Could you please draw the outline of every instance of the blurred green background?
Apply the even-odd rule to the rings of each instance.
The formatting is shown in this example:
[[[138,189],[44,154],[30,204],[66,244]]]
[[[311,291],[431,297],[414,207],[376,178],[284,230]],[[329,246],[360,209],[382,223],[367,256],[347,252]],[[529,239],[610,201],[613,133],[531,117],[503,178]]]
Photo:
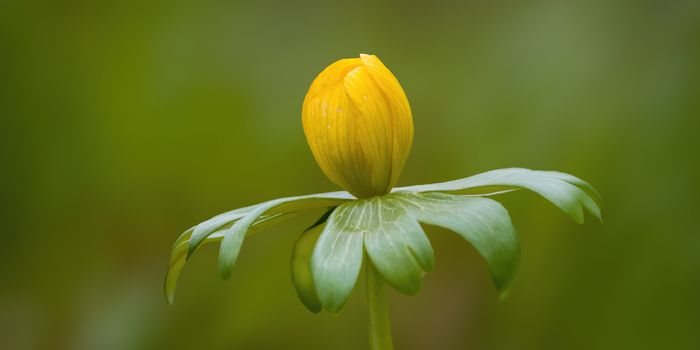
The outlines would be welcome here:
[[[482,259],[460,237],[432,227],[428,232],[437,253],[437,266],[417,298],[391,293],[395,342],[397,349],[700,349],[700,234],[697,227],[700,169],[700,3],[696,1],[468,1],[316,2],[1,0],[0,7],[0,189],[3,250],[0,256],[0,349],[366,349],[365,294],[359,289],[338,317],[310,314],[297,299],[289,277],[291,246],[302,229],[315,219],[314,212],[247,240],[230,283],[219,279],[214,245],[201,250],[184,269],[175,306],[167,307],[161,289],[171,243],[184,229],[223,211],[282,196],[335,190],[316,165],[304,139],[300,119],[301,101],[312,79],[331,61],[364,53],[377,54],[398,77],[411,100],[416,128],[414,148],[399,185],[445,181],[492,169],[513,166],[570,172],[591,182],[605,197],[604,225],[591,220],[579,226],[540,197],[526,192],[501,196],[522,236],[523,253],[520,274],[507,299],[499,302]]]

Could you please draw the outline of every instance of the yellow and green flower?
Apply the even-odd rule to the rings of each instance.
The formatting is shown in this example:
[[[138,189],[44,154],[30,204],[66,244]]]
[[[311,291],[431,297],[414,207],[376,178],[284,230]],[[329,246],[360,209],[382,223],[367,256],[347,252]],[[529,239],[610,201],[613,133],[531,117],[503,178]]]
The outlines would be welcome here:
[[[601,198],[593,187],[585,181],[565,173],[514,168],[495,170],[458,180],[433,184],[394,188],[410,152],[414,133],[411,111],[407,98],[397,79],[376,56],[361,54],[359,58],[342,59],[328,66],[313,82],[303,102],[302,121],[307,141],[318,164],[327,177],[346,191],[316,194],[276,199],[218,215],[185,231],[174,243],[165,285],[166,299],[172,304],[177,280],[188,257],[204,244],[219,242],[219,268],[223,278],[228,279],[245,238],[303,211],[326,208],[325,214],[299,237],[293,249],[292,278],[300,300],[312,312],[326,311],[338,313],[353,292],[364,264],[370,305],[370,341],[374,349],[392,349],[385,298],[381,290],[384,281],[403,294],[414,295],[420,290],[423,275],[434,268],[434,251],[420,224],[439,226],[455,232],[469,242],[486,259],[495,287],[504,294],[513,280],[519,264],[520,251],[517,233],[510,220],[507,210],[491,197],[523,189],[537,193],[571,216],[576,223],[583,223],[584,210],[600,219]]]

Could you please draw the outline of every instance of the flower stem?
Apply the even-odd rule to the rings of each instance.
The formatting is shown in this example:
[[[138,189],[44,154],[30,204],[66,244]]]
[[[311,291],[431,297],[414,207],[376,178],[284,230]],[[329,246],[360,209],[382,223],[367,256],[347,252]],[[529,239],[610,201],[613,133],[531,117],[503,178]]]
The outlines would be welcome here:
[[[389,307],[386,295],[383,289],[385,282],[381,275],[377,272],[370,259],[365,259],[365,270],[366,279],[367,299],[369,310],[369,329],[370,349],[375,350],[393,350],[389,313]]]

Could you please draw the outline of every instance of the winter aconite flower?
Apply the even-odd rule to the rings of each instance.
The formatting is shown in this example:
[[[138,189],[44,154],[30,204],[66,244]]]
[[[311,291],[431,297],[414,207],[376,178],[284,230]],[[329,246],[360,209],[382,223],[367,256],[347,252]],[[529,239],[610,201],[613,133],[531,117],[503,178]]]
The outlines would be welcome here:
[[[387,303],[382,287],[386,283],[404,294],[412,295],[420,290],[423,275],[432,270],[435,261],[433,249],[421,223],[446,228],[463,237],[483,256],[488,265],[495,287],[503,293],[508,289],[517,270],[520,254],[518,237],[505,208],[490,197],[522,189],[537,193],[571,216],[578,223],[583,223],[584,209],[600,219],[601,196],[587,182],[565,173],[514,168],[495,170],[458,180],[433,184],[394,188],[409,153],[413,137],[413,124],[409,103],[398,81],[376,56],[362,55],[358,58],[340,60],[327,67],[313,82],[303,102],[302,118],[305,135],[316,160],[327,177],[348,191],[316,194],[276,199],[220,214],[185,231],[174,243],[165,288],[166,299],[172,304],[178,277],[188,257],[204,244],[219,242],[219,269],[224,278],[229,278],[244,239],[250,235],[305,210],[324,209],[325,213],[298,238],[292,250],[292,280],[301,301],[310,311],[338,313],[350,296],[364,265],[370,317],[370,344],[373,349],[389,349],[393,347],[390,332]]]
[[[314,80],[304,100],[302,112],[303,127],[314,157],[325,174],[334,182],[359,198],[387,194],[396,183],[407,159],[413,140],[413,124],[410,107],[406,96],[398,81],[377,57],[372,55],[360,55],[360,58],[342,59],[330,65]]]

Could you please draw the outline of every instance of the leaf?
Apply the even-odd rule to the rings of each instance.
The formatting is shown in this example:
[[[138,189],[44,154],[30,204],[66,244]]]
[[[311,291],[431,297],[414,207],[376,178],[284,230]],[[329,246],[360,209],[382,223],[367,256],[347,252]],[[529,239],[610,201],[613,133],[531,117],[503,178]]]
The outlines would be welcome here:
[[[174,296],[177,283],[180,273],[184,266],[187,260],[187,252],[192,228],[182,234],[178,239],[172,250],[171,257],[164,288],[166,299],[171,305],[174,300]],[[294,215],[294,213],[278,213],[280,214],[269,215],[260,217],[252,226],[247,235],[247,237],[271,225],[277,224]],[[223,228],[208,235],[197,247],[200,247],[206,244],[221,241],[227,230]]]
[[[322,306],[316,292],[311,273],[311,256],[315,245],[324,227],[325,219],[322,223],[316,224],[303,232],[295,243],[291,260],[292,280],[298,296],[301,301],[311,312],[316,313],[321,311]]]
[[[186,239],[181,241],[173,247],[164,285],[164,293],[167,301],[171,306],[174,301],[175,292],[179,276],[186,262],[189,237]],[[202,244],[219,241],[223,235],[223,231],[219,231],[210,235]],[[189,230],[184,233],[191,232]]]
[[[234,210],[218,215],[195,226],[189,245],[187,256],[189,258],[205,238],[214,231],[234,222],[242,218],[262,206],[268,205],[274,202],[279,203],[281,207],[276,209],[276,212],[297,211],[318,208],[319,202],[323,208],[323,201],[328,201],[327,206],[331,206],[336,205],[353,198],[348,192],[340,192],[333,192],[316,194],[304,196],[291,197],[278,199]]]
[[[220,246],[219,259],[219,267],[220,273],[225,280],[230,278],[242,244],[246,234],[254,222],[261,216],[265,214],[271,215],[272,214],[287,213],[311,209],[334,206],[347,201],[352,196],[345,192],[333,192],[303,196],[282,198],[262,203],[254,207],[231,226],[226,232]]]
[[[355,229],[365,233],[364,240],[366,250],[375,267],[387,282],[402,293],[409,295],[415,295],[420,290],[423,274],[432,270],[434,266],[434,254],[430,243],[416,219],[409,215],[401,204],[393,196],[381,196],[362,201],[358,204],[360,215],[356,215],[352,223]]]
[[[276,224],[300,211],[317,208],[330,207],[326,215],[313,225],[298,239],[292,258],[292,277],[302,302],[311,310],[317,312],[321,307],[336,314],[347,301],[356,284],[365,251],[382,277],[397,290],[407,294],[416,294],[420,288],[423,274],[433,269],[434,255],[430,243],[421,228],[419,222],[453,230],[471,243],[487,262],[495,285],[503,294],[511,284],[518,266],[520,252],[517,236],[506,210],[495,201],[483,197],[523,189],[538,193],[568,214],[577,222],[583,222],[584,209],[600,219],[602,202],[599,194],[590,184],[574,176],[558,172],[511,168],[491,171],[463,179],[441,183],[398,188],[388,195],[358,200],[346,192],[334,192],[278,199],[231,211],[214,217],[184,232],[174,243],[165,284],[166,299],[172,304],[178,277],[188,257],[204,244],[220,241],[219,267],[223,278],[228,279],[245,237],[265,227]]]
[[[257,205],[237,209],[218,215],[195,226],[194,230],[189,241],[187,255],[188,259],[191,255],[208,235],[218,229],[239,219],[256,207]]]
[[[173,244],[171,248],[171,250],[175,250],[177,246],[181,243],[186,240],[189,240],[193,231],[196,226],[192,227],[180,234]]]
[[[415,192],[419,193],[426,192],[441,192],[454,194],[487,195],[492,195],[522,189],[527,189],[539,194],[570,215],[575,222],[583,223],[583,207],[600,220],[600,207],[602,203],[600,196],[590,184],[572,175],[551,171],[541,171],[519,168],[510,168],[490,171],[462,179],[447,182],[398,188],[393,191],[394,193]]]
[[[363,246],[376,269],[388,283],[401,292],[410,295],[416,294],[420,290],[423,273],[433,269],[435,259],[432,248],[417,220],[407,213],[403,206],[392,196],[381,196],[368,199],[358,200],[340,205],[331,215],[314,249],[311,266],[313,279],[316,291],[323,307],[332,313],[337,313],[348,299],[356,283],[362,262]]]
[[[363,249],[363,232],[354,229],[357,217],[357,200],[339,206],[330,216],[313,250],[311,261],[311,273],[318,297],[324,309],[334,314],[338,312],[347,301],[356,283],[362,265]]]
[[[516,231],[512,224],[508,213],[504,207],[496,201],[486,198],[438,193],[402,193],[392,195],[405,206],[407,212],[421,222],[427,224],[442,227],[456,232],[471,244],[485,259],[488,264],[494,284],[498,290],[504,293],[512,282],[518,269],[520,254],[519,242]]]
[[[595,200],[598,206],[603,207],[602,198],[598,191],[591,185],[587,182],[579,178],[569,174],[555,171],[545,171],[548,175],[570,183],[575,185],[583,189],[591,198]]]

